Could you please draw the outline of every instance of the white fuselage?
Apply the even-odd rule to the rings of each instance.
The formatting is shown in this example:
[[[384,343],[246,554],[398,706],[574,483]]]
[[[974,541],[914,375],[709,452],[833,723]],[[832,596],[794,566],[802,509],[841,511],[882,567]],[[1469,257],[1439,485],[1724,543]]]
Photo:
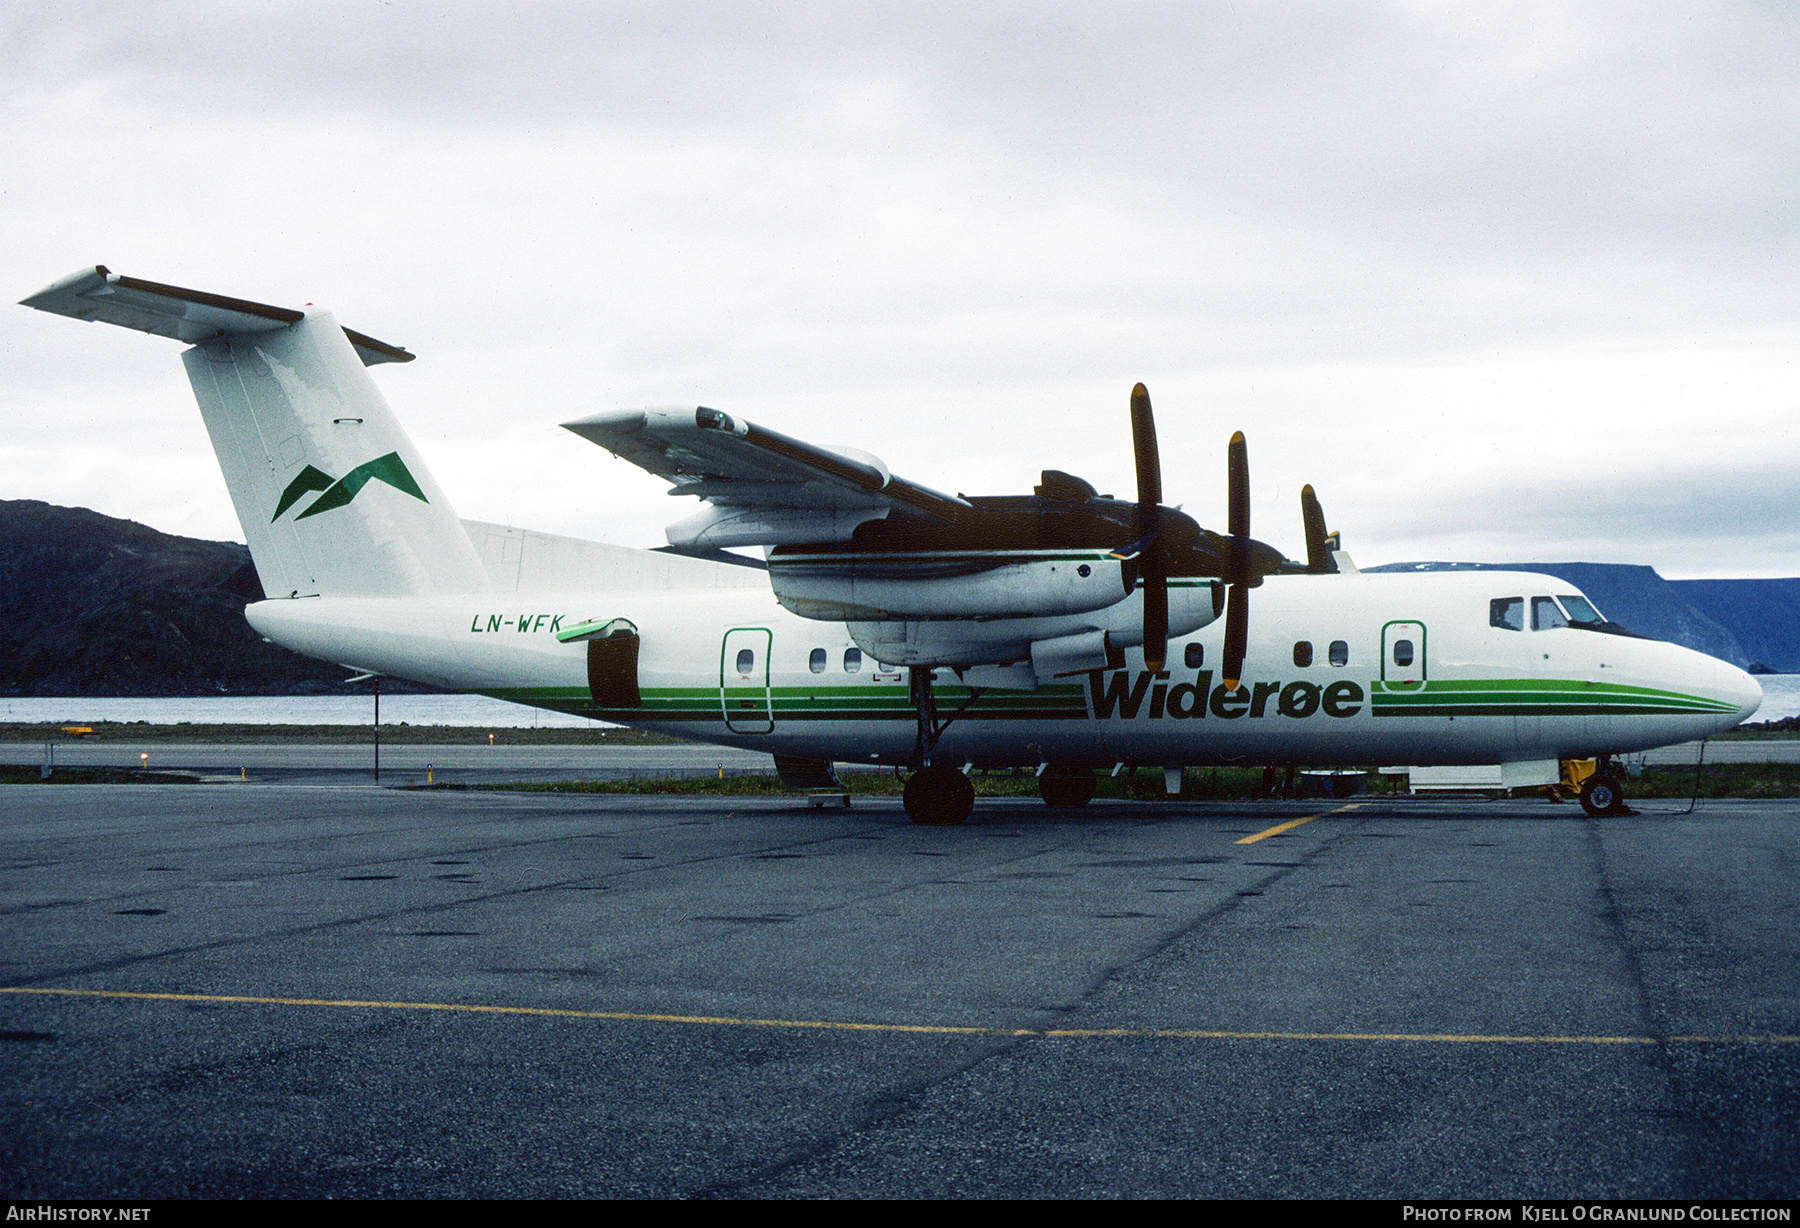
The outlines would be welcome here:
[[[1170,641],[1167,668],[1151,677],[1134,649],[1122,668],[1042,680],[1036,690],[985,690],[974,695],[943,669],[935,686],[938,718],[955,717],[935,749],[936,760],[977,765],[1518,763],[1626,752],[1708,736],[1746,719],[1762,701],[1756,681],[1731,665],[1669,643],[1567,627],[1517,631],[1490,622],[1492,600],[1573,593],[1567,582],[1526,572],[1272,576],[1253,594],[1250,643],[1241,687],[1227,693],[1218,674],[1223,629],[1218,623]],[[917,723],[904,671],[865,657],[843,624],[801,618],[781,608],[767,587],[603,589],[584,585],[581,590],[383,598],[305,598],[259,602],[246,612],[256,630],[288,648],[348,666],[713,742],[832,761],[903,763],[913,751]],[[601,708],[590,696],[585,643],[560,643],[555,634],[582,622],[627,619],[641,635],[637,709]]]
[[[459,520],[365,368],[412,358],[405,350],[340,327],[327,312],[279,307],[138,279],[90,265],[24,300],[40,310],[188,341],[183,360],[265,591],[282,595],[247,608],[249,622],[271,640],[308,655],[366,670],[747,748],[831,761],[911,762],[929,747],[934,765],[1513,763],[1515,778],[1553,779],[1556,759],[1622,752],[1702,737],[1740,722],[1761,704],[1757,683],[1730,665],[1673,645],[1565,625],[1599,618],[1562,580],[1517,572],[1269,575],[1253,594],[1241,687],[1224,688],[1220,594],[1206,567],[1167,579],[1168,668],[1146,673],[1141,645],[1153,622],[1107,528],[1125,528],[1082,480],[1046,471],[1041,492],[1007,512],[898,478],[867,453],[816,447],[705,407],[614,411],[569,422],[568,428],[714,506],[671,532],[672,543],[818,547],[773,558],[767,576],[729,564]],[[845,553],[859,527],[898,511],[903,525],[960,526],[961,544]],[[927,695],[909,695],[908,670],[935,666],[940,741],[921,735]],[[1147,389],[1132,392],[1133,438],[1155,456]],[[1247,492],[1242,436],[1235,437],[1232,481]]]

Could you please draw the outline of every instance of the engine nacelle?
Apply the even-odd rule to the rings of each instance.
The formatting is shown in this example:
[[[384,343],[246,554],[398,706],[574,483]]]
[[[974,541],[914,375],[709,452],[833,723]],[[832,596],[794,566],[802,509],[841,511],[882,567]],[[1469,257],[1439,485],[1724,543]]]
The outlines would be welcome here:
[[[771,555],[768,568],[775,597],[783,607],[803,617],[827,621],[985,620],[1053,617],[1089,613],[1118,604],[1126,598],[1122,563],[1097,550],[1010,560],[991,552],[862,555]]]
[[[1102,610],[1082,614],[988,620],[898,619],[871,621],[849,620],[847,628],[854,642],[873,658],[892,665],[961,667],[1029,663],[1041,681],[1076,671],[1104,667],[1114,650],[1141,645],[1143,612],[1141,591]],[[1214,621],[1221,603],[1215,602],[1212,581],[1172,581],[1169,593],[1169,638],[1190,635]]]

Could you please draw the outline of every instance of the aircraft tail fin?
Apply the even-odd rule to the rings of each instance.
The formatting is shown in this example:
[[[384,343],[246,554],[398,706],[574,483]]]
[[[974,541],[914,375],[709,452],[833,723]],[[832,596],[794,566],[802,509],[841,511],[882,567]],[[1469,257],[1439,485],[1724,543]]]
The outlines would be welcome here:
[[[413,359],[407,351],[342,328],[324,311],[288,309],[123,277],[100,266],[62,279],[23,304],[84,320],[99,320],[193,343],[184,363],[266,594],[272,597],[417,595],[487,590],[487,574],[462,525],[364,368],[371,363]]]

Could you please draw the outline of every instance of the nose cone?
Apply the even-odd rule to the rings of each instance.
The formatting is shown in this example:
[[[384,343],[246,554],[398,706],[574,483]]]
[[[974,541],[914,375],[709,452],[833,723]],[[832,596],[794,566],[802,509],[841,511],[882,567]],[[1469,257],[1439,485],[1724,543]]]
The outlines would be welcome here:
[[[1730,728],[1750,718],[1760,707],[1764,698],[1762,689],[1753,676],[1742,670],[1723,662],[1718,662],[1715,670],[1716,678],[1715,683],[1718,698],[1737,707],[1737,714],[1727,723],[1722,723],[1721,729]]]

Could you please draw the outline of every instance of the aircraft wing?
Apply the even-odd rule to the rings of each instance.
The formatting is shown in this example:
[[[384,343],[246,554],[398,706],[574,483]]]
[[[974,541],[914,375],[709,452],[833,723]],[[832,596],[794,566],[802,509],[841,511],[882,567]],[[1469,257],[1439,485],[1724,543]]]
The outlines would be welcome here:
[[[966,501],[894,476],[878,458],[856,450],[812,445],[702,406],[606,412],[563,424],[565,428],[673,484],[670,494],[693,495],[711,505],[698,515],[667,528],[670,544],[685,548],[796,544],[847,540],[859,525],[897,510],[939,524],[953,523],[972,506]]]
[[[120,275],[102,265],[81,270],[21,301],[23,305],[85,321],[101,321],[193,344],[226,334],[270,332],[296,323],[306,316],[302,311],[223,296]],[[384,362],[409,362],[416,355],[347,328],[343,330],[366,366]]]

